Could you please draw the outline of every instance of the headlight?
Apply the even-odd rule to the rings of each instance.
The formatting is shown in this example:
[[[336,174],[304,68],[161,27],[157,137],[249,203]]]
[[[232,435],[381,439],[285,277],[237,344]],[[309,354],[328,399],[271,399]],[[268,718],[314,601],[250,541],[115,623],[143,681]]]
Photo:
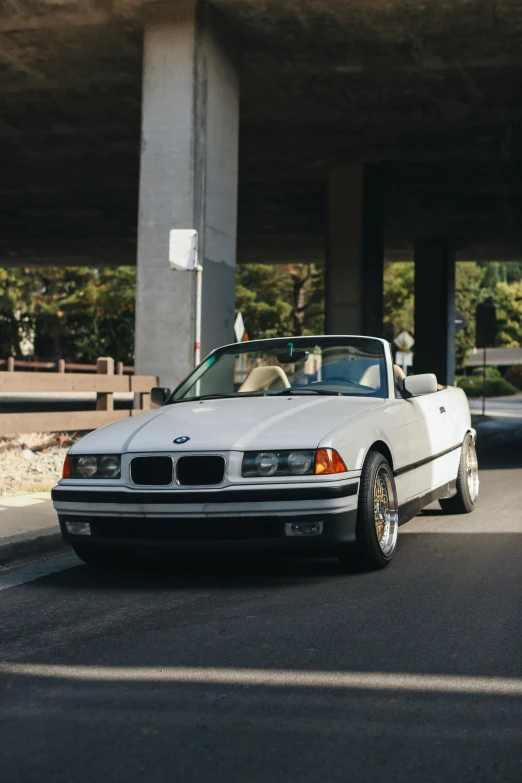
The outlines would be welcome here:
[[[246,452],[243,459],[242,472],[243,477],[260,477],[279,476],[308,475],[314,473],[315,450],[288,450],[290,451],[262,452]]]
[[[347,467],[338,452],[333,449],[319,449],[315,450],[297,450],[250,452],[245,452],[242,465],[242,477],[294,476],[315,475],[326,475],[347,472]]]
[[[96,478],[101,479],[116,478],[120,478],[120,457],[115,455],[101,455],[99,456],[88,455],[84,456],[73,456],[71,460],[71,478],[79,478],[83,479]]]

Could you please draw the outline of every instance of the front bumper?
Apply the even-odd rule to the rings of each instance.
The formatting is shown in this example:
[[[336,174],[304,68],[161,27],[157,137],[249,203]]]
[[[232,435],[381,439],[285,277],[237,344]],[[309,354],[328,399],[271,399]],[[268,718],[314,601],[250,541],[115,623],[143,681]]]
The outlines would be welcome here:
[[[145,550],[212,551],[301,549],[324,547],[355,541],[358,480],[345,482],[319,482],[307,485],[263,488],[229,488],[218,490],[188,491],[140,491],[123,488],[60,485],[53,490],[52,497],[58,515],[63,537],[67,542],[78,545]],[[285,527],[288,523],[311,524],[322,522],[322,532],[317,535],[287,536]],[[92,535],[73,535],[65,529],[67,520],[88,522]]]
[[[355,541],[356,509],[332,514],[252,517],[194,517],[190,518],[94,516],[59,514],[59,522],[64,541],[74,545],[153,551],[203,551],[296,550],[326,548]],[[322,523],[322,531],[319,535],[287,536],[284,531],[289,521],[295,524],[305,524]],[[71,535],[66,528],[66,520],[89,522],[92,535]]]

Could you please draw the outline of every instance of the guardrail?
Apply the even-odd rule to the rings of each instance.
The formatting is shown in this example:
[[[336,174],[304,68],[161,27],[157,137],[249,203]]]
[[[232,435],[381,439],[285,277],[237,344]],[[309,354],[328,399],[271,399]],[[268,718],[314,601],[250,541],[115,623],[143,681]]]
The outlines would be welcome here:
[[[36,392],[44,393],[69,392],[87,392],[96,393],[96,411],[78,411],[19,413],[0,413],[0,435],[14,435],[27,432],[79,431],[92,430],[114,421],[137,415],[150,409],[150,389],[158,384],[158,378],[154,376],[142,376],[114,374],[114,359],[107,357],[97,359],[97,374],[82,373],[26,372],[0,371],[0,394]],[[114,393],[133,393],[139,395],[139,407],[132,410],[114,410]]]
[[[18,368],[26,370],[44,370],[55,371],[59,373],[70,372],[98,372],[97,364],[84,364],[67,362],[61,359],[55,361],[19,360],[11,356],[6,359],[0,359],[0,369],[5,368],[9,372],[15,372]],[[115,375],[134,374],[134,366],[128,366],[123,364],[123,362],[117,362],[115,365]]]

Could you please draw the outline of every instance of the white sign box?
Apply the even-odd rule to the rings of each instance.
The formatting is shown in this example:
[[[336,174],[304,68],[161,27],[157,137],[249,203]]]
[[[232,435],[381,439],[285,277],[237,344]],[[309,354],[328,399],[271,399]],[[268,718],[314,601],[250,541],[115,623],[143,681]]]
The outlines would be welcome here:
[[[181,271],[193,271],[197,264],[197,252],[198,238],[196,229],[171,229],[169,237],[169,262],[171,269]]]

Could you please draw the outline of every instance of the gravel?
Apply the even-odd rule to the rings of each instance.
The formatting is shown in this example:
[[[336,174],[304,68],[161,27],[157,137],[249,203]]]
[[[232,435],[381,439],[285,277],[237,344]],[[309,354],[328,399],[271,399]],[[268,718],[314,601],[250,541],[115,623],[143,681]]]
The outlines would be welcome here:
[[[49,492],[61,476],[65,456],[69,448],[80,437],[75,434],[26,433],[12,438],[0,438],[0,497],[8,497],[35,492]]]

